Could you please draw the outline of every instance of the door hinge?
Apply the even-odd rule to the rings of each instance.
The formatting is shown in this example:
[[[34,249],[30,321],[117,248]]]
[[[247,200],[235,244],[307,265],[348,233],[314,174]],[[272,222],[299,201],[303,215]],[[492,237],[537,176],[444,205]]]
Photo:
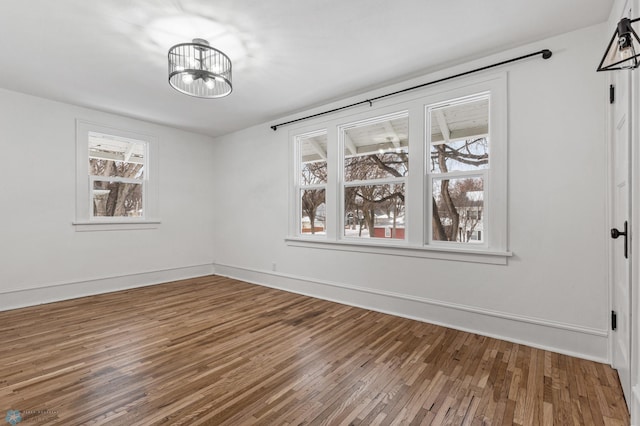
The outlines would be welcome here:
[[[615,86],[612,84],[611,83],[609,90],[609,98],[610,104],[613,104],[615,101]]]
[[[617,327],[617,316],[616,312],[612,310],[611,313],[611,329],[614,331],[616,331]]]

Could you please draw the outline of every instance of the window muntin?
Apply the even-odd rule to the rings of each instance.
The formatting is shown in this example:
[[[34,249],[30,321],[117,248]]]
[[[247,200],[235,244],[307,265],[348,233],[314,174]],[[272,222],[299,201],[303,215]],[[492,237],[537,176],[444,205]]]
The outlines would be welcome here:
[[[91,219],[110,218],[134,218],[139,219],[145,217],[145,193],[146,179],[145,175],[148,144],[144,141],[120,137],[104,133],[89,131],[88,136],[88,172],[90,183],[89,187],[90,193],[89,199],[91,204],[89,211]]]
[[[427,135],[428,143],[427,173],[429,184],[427,190],[431,199],[431,222],[430,242],[438,242],[472,244],[485,243],[486,225],[484,212],[488,189],[485,184],[488,177],[490,161],[489,152],[490,142],[489,113],[490,95],[485,93],[469,97],[452,100],[433,105],[427,106],[427,116],[430,130]]]
[[[343,238],[387,238],[405,240],[405,190],[409,169],[409,140],[408,136],[409,120],[407,111],[384,116],[363,122],[353,123],[341,127],[341,136],[343,143]]]
[[[298,194],[298,231],[300,235],[326,236],[326,196],[327,172],[327,131],[321,131],[298,136],[296,140],[298,172],[297,178]]]

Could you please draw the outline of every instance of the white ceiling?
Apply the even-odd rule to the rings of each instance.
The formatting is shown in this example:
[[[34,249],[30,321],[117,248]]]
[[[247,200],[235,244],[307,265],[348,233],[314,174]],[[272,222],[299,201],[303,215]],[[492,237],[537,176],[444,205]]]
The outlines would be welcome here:
[[[0,87],[217,136],[394,82],[432,70],[605,21],[613,4],[612,0],[215,0],[6,0],[0,6]],[[199,99],[180,94],[169,86],[167,80],[167,52],[170,46],[199,37],[208,39],[210,43],[230,56],[234,65],[234,91],[224,99]]]

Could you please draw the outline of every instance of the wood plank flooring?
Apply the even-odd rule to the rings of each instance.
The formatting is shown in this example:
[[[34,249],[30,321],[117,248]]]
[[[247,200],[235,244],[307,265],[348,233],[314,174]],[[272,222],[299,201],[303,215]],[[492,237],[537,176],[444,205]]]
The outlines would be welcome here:
[[[211,276],[0,313],[0,422],[9,409],[21,411],[23,424],[72,425],[378,425],[489,425],[629,425],[629,418],[615,370],[601,364],[463,332],[244,283],[216,276]]]

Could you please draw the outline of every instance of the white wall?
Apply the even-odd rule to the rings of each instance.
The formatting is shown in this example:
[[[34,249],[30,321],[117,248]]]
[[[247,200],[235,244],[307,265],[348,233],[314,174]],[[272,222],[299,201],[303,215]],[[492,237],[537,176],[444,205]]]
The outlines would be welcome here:
[[[212,272],[213,204],[211,193],[213,148],[211,138],[109,114],[8,91],[0,90],[0,266],[0,309],[4,309],[206,274]],[[75,122],[77,118],[121,129],[155,135],[159,142],[160,193],[159,200],[161,225],[158,229],[148,230],[89,232],[76,232],[72,223],[75,219],[75,145]]]
[[[289,290],[469,330],[602,361],[607,360],[608,296],[606,252],[606,192],[605,95],[603,75],[595,72],[609,29],[599,25],[510,51],[327,106],[340,106],[351,102],[545,48],[555,52],[550,60],[532,59],[500,68],[509,72],[509,249],[515,254],[505,266],[488,265],[287,246],[284,239],[287,234],[288,209],[287,200],[289,158],[286,126],[273,132],[267,123],[216,139],[214,147],[215,171],[213,191],[219,204],[215,212],[215,272]]]

